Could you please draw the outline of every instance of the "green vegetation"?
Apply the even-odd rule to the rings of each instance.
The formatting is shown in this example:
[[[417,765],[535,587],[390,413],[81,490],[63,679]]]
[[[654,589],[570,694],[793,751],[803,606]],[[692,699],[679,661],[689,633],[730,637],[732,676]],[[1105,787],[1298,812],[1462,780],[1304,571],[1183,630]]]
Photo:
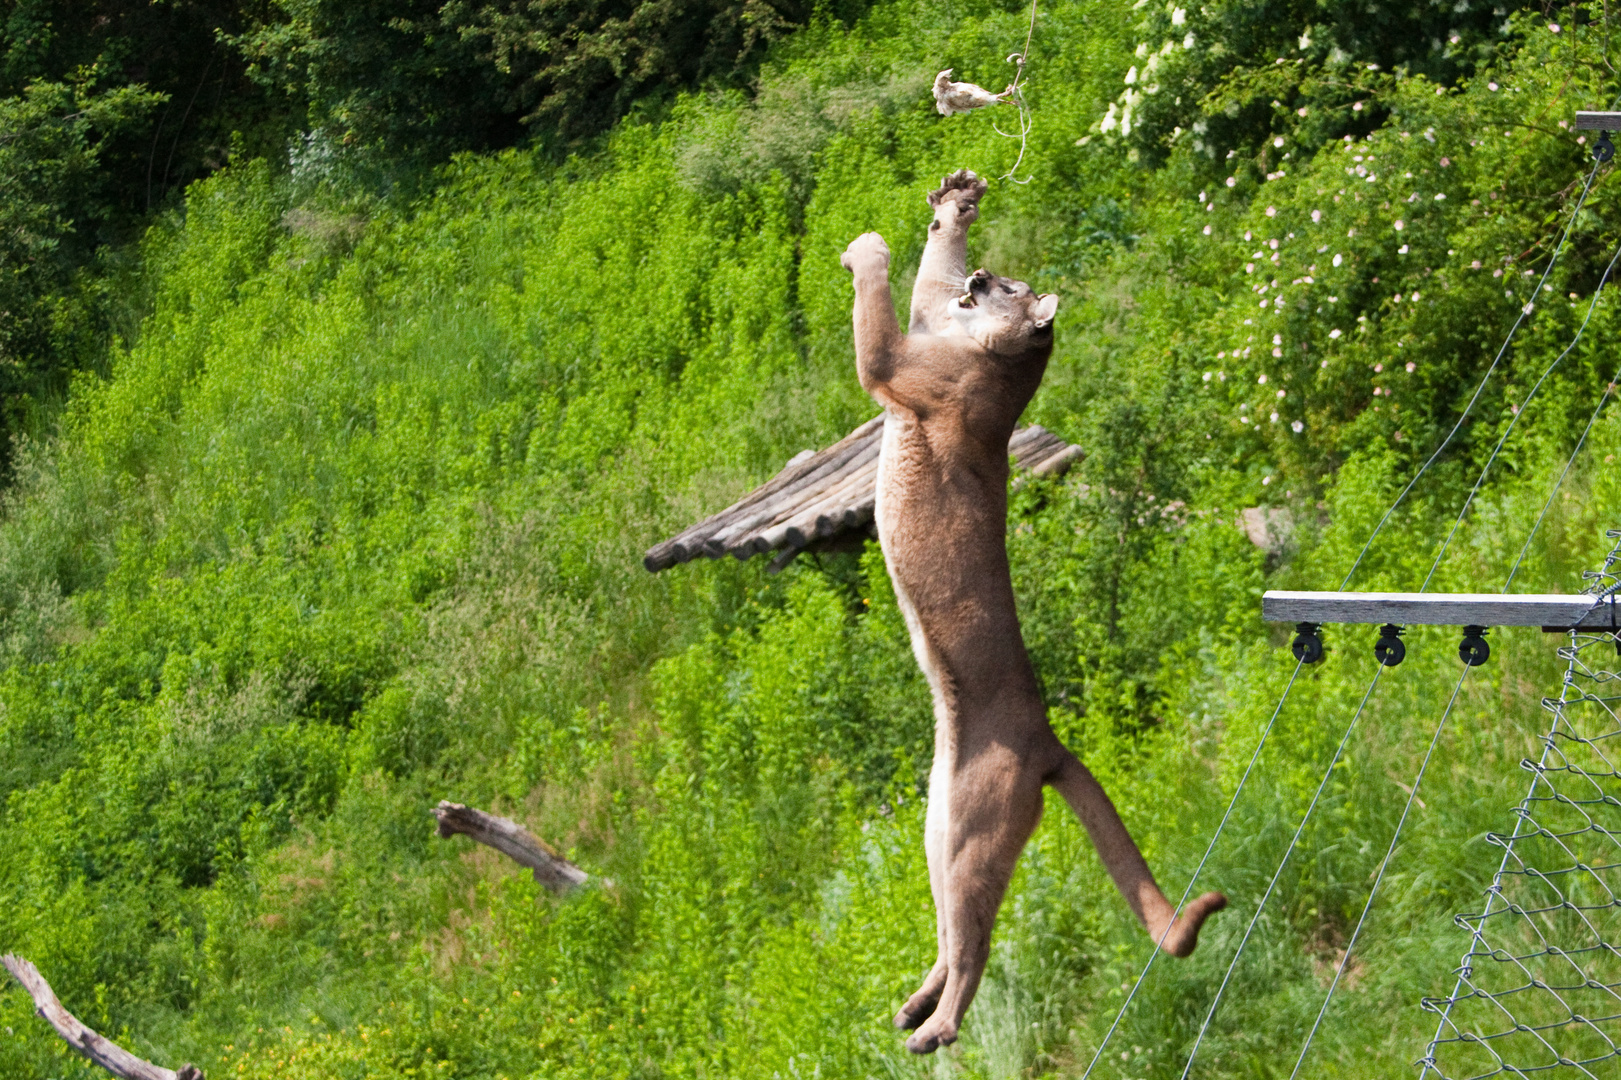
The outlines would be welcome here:
[[[19,443],[0,533],[0,945],[33,959],[85,1022],[165,1065],[192,1059],[215,1078],[1079,1076],[1147,949],[1069,812],[1053,805],[1004,904],[990,975],[957,1048],[911,1061],[887,1020],[932,960],[933,921],[920,840],[930,712],[878,554],[803,559],[777,578],[729,560],[646,574],[640,551],[872,414],[848,354],[849,287],[836,255],[861,230],[886,234],[904,297],[938,176],[961,165],[998,177],[1018,152],[984,114],[942,120],[926,96],[938,67],[996,86],[1029,9],[891,0],[848,25],[822,17],[777,43],[754,91],[706,90],[621,121],[593,151],[562,160],[545,147],[458,156],[420,187],[374,183],[376,158],[283,168],[245,149],[156,220],[114,278],[112,344],[84,359],[53,430]],[[1258,620],[1264,587],[1334,588],[1397,491],[1452,425],[1537,280],[1590,166],[1566,119],[1616,97],[1601,9],[1468,22],[1469,55],[1401,68],[1409,27],[1284,49],[1311,29],[1281,9],[1264,51],[1209,58],[1231,16],[1055,0],[1039,18],[1031,62],[1029,184],[993,183],[976,236],[980,261],[1062,295],[1057,355],[1029,416],[1088,449],[1071,476],[1018,489],[1009,533],[1025,628],[1058,730],[1108,786],[1169,892],[1185,885],[1291,670],[1283,631]],[[1503,631],[1455,711],[1352,971],[1313,1050],[1315,1075],[1362,1077],[1405,1069],[1434,1028],[1417,999],[1444,989],[1463,944],[1450,919],[1475,905],[1496,858],[1483,834],[1506,827],[1558,662],[1540,634]],[[1522,411],[1516,406],[1576,332],[1618,237],[1621,196],[1604,168],[1534,313],[1458,436],[1363,561],[1355,586],[1417,588],[1492,445],[1515,427],[1431,588],[1498,589],[1613,370],[1621,312],[1606,290],[1584,337]],[[1201,1050],[1202,1076],[1287,1076],[1457,671],[1452,633],[1415,631],[1405,665],[1387,674]],[[1342,632],[1296,690],[1203,880],[1234,899],[1191,961],[1158,965],[1096,1076],[1174,1077],[1215,985],[1374,667],[1371,636]],[[1601,417],[1516,580],[1516,589],[1578,589],[1621,505],[1621,419]],[[557,900],[493,853],[433,837],[428,809],[442,797],[512,813],[609,883]],[[23,1078],[92,1076],[10,988],[0,989],[0,1075]],[[152,100],[133,89],[57,131],[63,184],[93,155],[96,125],[129,122]],[[1288,512],[1293,537],[1267,554],[1233,524],[1251,506]],[[1141,82],[1150,53],[1194,90]]]

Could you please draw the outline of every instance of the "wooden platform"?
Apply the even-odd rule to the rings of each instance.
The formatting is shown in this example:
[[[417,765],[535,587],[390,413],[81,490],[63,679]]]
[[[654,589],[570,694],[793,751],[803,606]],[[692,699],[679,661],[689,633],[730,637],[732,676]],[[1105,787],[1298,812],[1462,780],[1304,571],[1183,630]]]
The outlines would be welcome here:
[[[857,549],[872,535],[877,470],[884,414],[879,414],[827,449],[804,452],[790,460],[776,476],[729,507],[646,551],[644,566],[653,573],[701,557],[716,558],[729,554],[740,560],[769,551],[779,552],[769,568],[775,573],[802,551]],[[1008,447],[1016,469],[1040,476],[1060,474],[1082,456],[1082,451],[1037,425],[1015,430]]]

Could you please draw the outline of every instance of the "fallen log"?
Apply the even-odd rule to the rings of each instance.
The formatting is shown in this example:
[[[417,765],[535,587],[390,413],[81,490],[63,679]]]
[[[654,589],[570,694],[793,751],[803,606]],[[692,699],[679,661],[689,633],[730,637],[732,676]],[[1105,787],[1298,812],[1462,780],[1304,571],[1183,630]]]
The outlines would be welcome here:
[[[545,843],[512,820],[448,801],[442,801],[432,811],[438,822],[437,834],[444,839],[459,834],[500,851],[532,871],[535,881],[555,893],[563,893],[585,884],[590,876],[576,865],[558,855]]]
[[[196,1065],[186,1064],[177,1072],[151,1063],[137,1057],[86,1026],[63,1006],[36,967],[25,958],[8,954],[0,957],[0,962],[32,997],[37,1015],[46,1020],[69,1046],[108,1072],[125,1080],[203,1080],[203,1072]]]

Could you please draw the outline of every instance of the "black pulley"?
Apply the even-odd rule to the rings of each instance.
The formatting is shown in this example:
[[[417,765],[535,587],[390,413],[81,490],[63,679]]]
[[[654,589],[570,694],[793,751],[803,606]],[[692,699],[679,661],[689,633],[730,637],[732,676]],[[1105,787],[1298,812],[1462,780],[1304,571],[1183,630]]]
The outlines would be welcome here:
[[[1292,655],[1302,664],[1315,664],[1323,658],[1324,650],[1319,631],[1319,624],[1308,622],[1300,622],[1296,628],[1297,632],[1291,646]]]
[[[1386,624],[1380,627],[1380,635],[1374,647],[1374,652],[1378,661],[1386,667],[1394,667],[1401,663],[1405,656],[1405,646],[1401,639],[1403,628],[1394,624]]]
[[[1491,650],[1485,639],[1487,628],[1479,625],[1469,625],[1464,627],[1464,636],[1458,648],[1459,659],[1469,666],[1480,666],[1489,659]]]
[[[1593,145],[1592,152],[1594,159],[1601,164],[1609,161],[1614,157],[1615,149],[1607,131],[1601,131],[1598,138]]]

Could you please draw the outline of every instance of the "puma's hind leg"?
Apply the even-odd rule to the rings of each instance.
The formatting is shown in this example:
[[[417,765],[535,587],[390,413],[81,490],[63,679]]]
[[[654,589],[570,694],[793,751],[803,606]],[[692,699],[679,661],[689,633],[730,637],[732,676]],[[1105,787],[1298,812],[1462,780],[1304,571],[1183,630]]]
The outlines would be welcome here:
[[[1227,905],[1226,897],[1218,892],[1208,892],[1189,903],[1180,916],[1156,883],[1136,843],[1131,838],[1108,795],[1086,767],[1066,749],[1060,765],[1048,780],[1076,813],[1091,838],[1109,875],[1141,923],[1165,951],[1182,958],[1194,952],[1204,920]]]
[[[945,980],[934,1010],[905,1043],[910,1051],[925,1054],[956,1041],[962,1020],[976,993],[989,957],[991,935],[997,912],[1023,847],[1039,822],[1042,807],[1040,775],[1020,769],[1016,763],[1005,763],[1001,769],[986,763],[978,769],[959,770],[953,778],[952,807],[949,824],[949,861],[944,881],[945,893],[940,909],[946,929]]]
[[[948,750],[937,750],[929,781],[929,800],[926,814],[924,842],[932,896],[937,916],[937,959],[918,990],[911,995],[894,1019],[895,1027],[905,1030],[917,1028],[935,1011],[945,986],[948,970],[945,878],[947,853],[947,834],[950,800],[950,759]]]

